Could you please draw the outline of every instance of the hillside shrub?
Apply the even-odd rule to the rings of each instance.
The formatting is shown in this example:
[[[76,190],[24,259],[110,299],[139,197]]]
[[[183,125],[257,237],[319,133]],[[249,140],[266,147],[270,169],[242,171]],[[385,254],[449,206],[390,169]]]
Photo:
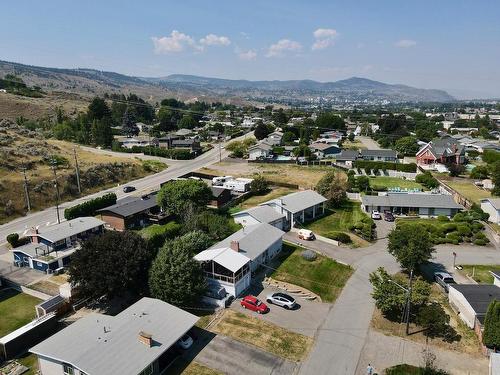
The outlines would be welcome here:
[[[116,203],[117,198],[115,193],[109,193],[99,197],[95,198],[85,202],[69,208],[65,209],[64,214],[65,219],[69,220],[80,217],[89,216],[94,216],[97,210],[113,205]]]

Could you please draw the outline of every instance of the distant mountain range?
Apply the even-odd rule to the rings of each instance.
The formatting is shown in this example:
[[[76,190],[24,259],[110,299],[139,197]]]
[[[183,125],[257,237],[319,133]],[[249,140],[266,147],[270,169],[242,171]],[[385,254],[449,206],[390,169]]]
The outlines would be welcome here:
[[[315,100],[319,97],[328,101],[357,102],[377,103],[386,101],[391,102],[449,102],[456,99],[444,90],[421,89],[399,84],[388,84],[363,78],[355,77],[334,82],[319,82],[311,80],[263,81],[235,80],[176,74],[158,78],[137,77],[91,69],[64,69],[40,67],[0,61],[0,78],[9,72],[21,76],[27,83],[40,86],[45,90],[57,90],[77,93],[83,95],[94,95],[106,92],[129,92],[133,91],[149,100],[157,100],[168,95],[174,95],[184,100],[192,98],[217,100],[226,99],[278,102]]]

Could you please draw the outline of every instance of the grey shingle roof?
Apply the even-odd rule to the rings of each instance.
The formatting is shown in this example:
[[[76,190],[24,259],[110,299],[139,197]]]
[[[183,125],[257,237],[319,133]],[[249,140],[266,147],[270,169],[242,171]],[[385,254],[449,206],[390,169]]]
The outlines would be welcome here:
[[[340,154],[336,156],[336,160],[341,161],[352,161],[356,160],[359,156],[359,152],[356,150],[342,150]]]
[[[92,217],[81,217],[75,219],[69,220],[53,226],[39,229],[39,236],[48,240],[54,242],[70,237],[94,228],[105,224],[104,222],[96,218]]]
[[[131,196],[118,200],[116,204],[109,206],[97,211],[97,213],[110,212],[123,217],[128,217],[133,215],[150,209],[154,207],[158,206],[157,199],[157,193],[152,193],[145,197],[133,197]]]
[[[362,204],[366,206],[375,206],[398,207],[411,207],[434,208],[448,208],[463,209],[464,207],[456,203],[453,199],[451,195],[436,194],[387,193],[387,195],[379,196],[372,196],[366,195],[362,196]]]
[[[482,201],[482,202],[486,201],[490,202],[491,205],[497,210],[499,210],[500,208],[500,198],[487,198],[483,200]]]
[[[261,142],[257,144],[250,147],[249,150],[249,151],[253,150],[260,149],[267,151],[271,151],[273,147],[273,146],[265,142]]]
[[[435,157],[439,157],[444,156],[446,157],[454,155],[459,155],[465,153],[465,147],[457,142],[454,138],[448,137],[442,137],[444,138],[433,139],[429,144],[429,149]],[[428,148],[425,145],[417,154],[421,152],[422,150]]]
[[[240,211],[232,216],[238,216],[245,213],[249,214],[251,216],[257,220],[262,223],[270,223],[280,219],[285,217],[284,216],[269,206],[266,205],[262,206],[258,206],[244,211]]]
[[[450,287],[455,289],[461,293],[472,307],[476,314],[480,315],[484,315],[487,311],[487,309],[491,301],[494,299],[500,300],[500,288],[495,285],[465,284],[455,284]]]
[[[377,150],[361,150],[361,156],[364,157],[364,156],[369,157],[387,157],[394,158],[398,157],[396,151],[389,149],[381,149]]]
[[[95,313],[89,314],[29,350],[33,353],[68,363],[91,375],[138,374],[170,347],[197,322],[198,317],[160,300],[149,298],[142,299],[114,317]],[[150,347],[139,341],[138,336],[141,331],[152,335],[154,345]]]
[[[211,247],[210,249],[225,248],[230,247],[231,241],[238,241],[239,243],[240,253],[246,256],[251,260],[253,260],[263,253],[267,249],[284,235],[284,232],[266,223],[257,224],[245,227]]]
[[[316,205],[327,201],[327,199],[318,193],[312,190],[303,191],[292,193],[270,201],[262,204],[262,205],[273,203],[279,206],[292,213],[296,213]]]

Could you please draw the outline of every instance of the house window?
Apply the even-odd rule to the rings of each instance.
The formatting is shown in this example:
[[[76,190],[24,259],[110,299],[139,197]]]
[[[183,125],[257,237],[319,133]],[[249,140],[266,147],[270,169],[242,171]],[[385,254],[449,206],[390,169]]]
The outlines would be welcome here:
[[[139,375],[152,375],[153,373],[153,364],[151,364],[143,370]]]
[[[74,375],[74,369],[72,365],[63,363],[63,373],[66,375]]]

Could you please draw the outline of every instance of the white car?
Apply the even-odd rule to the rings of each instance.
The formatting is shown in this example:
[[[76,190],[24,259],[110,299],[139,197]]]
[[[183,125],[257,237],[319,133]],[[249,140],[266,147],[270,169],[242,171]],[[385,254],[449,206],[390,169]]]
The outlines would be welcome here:
[[[272,304],[280,306],[285,308],[286,309],[292,309],[296,306],[296,302],[294,298],[284,293],[283,293],[277,292],[279,293],[274,293],[270,295],[268,295],[266,299],[269,304]]]
[[[375,210],[371,212],[371,218],[375,220],[381,220],[382,217],[379,211]]]
[[[181,348],[185,350],[189,349],[192,345],[193,344],[193,340],[189,335],[185,334],[178,340],[177,345]]]
[[[435,272],[434,275],[434,279],[444,290],[447,294],[449,291],[449,285],[452,284],[456,284],[456,283],[452,276],[449,274],[445,272]]]

